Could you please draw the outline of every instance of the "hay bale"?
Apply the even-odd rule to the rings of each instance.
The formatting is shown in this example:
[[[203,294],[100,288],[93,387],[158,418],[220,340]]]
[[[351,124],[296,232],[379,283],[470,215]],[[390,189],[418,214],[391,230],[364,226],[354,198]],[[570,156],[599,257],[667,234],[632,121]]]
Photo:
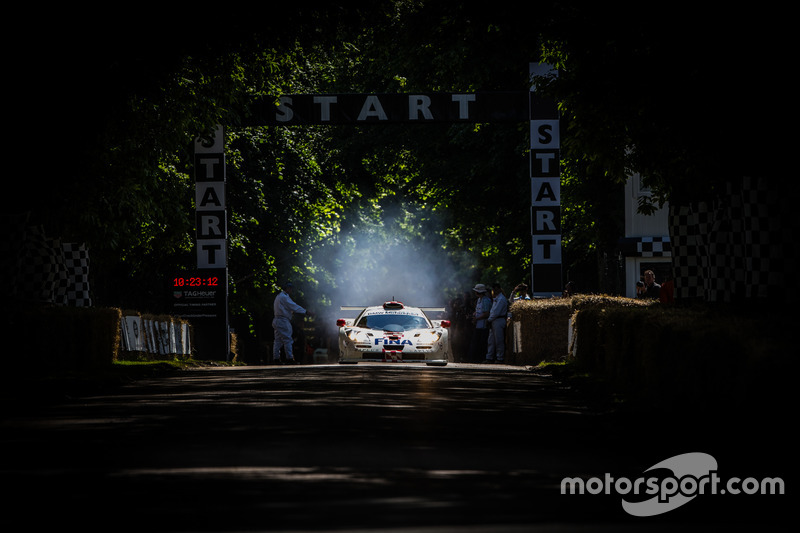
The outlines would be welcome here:
[[[613,391],[635,401],[662,409],[745,408],[754,402],[769,403],[782,400],[791,388],[785,386],[786,376],[796,375],[786,370],[793,359],[789,354],[789,338],[781,332],[782,319],[773,317],[738,316],[732,313],[717,313],[709,309],[651,305],[586,309],[577,315],[581,339],[575,362],[580,369],[603,379]]]
[[[521,351],[515,355],[515,363],[523,365],[537,365],[544,361],[562,361],[567,354],[568,325],[570,316],[572,312],[569,298],[555,298],[551,299],[517,301],[511,305],[512,321],[521,323],[518,329],[520,335],[519,344]]]
[[[512,321],[520,324],[511,326],[520,338],[515,339],[515,346],[520,347],[514,358],[515,364],[530,365],[537,365],[543,362],[560,362],[572,356],[577,342],[576,314],[583,310],[623,307],[647,307],[657,302],[653,300],[642,300],[606,295],[582,294],[564,298],[521,300],[513,303],[511,307]]]
[[[46,374],[54,374],[106,367],[112,364],[117,355],[120,338],[119,322],[122,311],[115,308],[36,306],[4,311],[4,322],[11,340],[10,365],[20,371],[36,370]]]
[[[575,312],[586,309],[610,308],[629,307],[648,307],[658,303],[658,300],[646,299],[635,299],[617,296],[588,294],[586,295],[576,295],[571,298],[571,303]]]

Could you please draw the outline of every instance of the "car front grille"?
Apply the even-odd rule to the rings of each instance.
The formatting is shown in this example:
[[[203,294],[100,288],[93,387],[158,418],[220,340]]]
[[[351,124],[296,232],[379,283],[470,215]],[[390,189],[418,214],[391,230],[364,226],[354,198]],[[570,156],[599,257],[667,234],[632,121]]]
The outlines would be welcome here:
[[[399,352],[403,351],[404,347],[404,345],[384,345],[383,347],[383,351],[386,352]]]

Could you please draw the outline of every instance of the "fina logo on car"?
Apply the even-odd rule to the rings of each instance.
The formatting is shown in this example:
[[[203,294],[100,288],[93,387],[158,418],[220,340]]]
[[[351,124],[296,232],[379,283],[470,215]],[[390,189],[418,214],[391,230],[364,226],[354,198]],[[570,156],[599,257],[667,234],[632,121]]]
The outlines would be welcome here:
[[[412,342],[409,340],[392,339],[384,338],[375,338],[375,345],[383,344],[386,345],[412,345]]]

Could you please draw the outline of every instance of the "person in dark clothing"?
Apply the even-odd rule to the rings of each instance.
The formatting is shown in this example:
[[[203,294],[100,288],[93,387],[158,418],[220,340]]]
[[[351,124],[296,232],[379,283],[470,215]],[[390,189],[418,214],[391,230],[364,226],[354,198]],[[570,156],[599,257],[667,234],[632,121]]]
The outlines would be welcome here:
[[[660,298],[660,294],[661,286],[655,282],[655,275],[652,270],[648,270],[644,272],[644,290],[640,296],[641,298],[658,299]]]
[[[486,352],[488,343],[489,325],[487,321],[491,308],[492,302],[491,298],[487,295],[487,287],[483,284],[478,284],[472,289],[477,298],[474,313],[472,317],[472,321],[474,325],[472,342],[470,347],[469,362],[478,362],[482,360]]]

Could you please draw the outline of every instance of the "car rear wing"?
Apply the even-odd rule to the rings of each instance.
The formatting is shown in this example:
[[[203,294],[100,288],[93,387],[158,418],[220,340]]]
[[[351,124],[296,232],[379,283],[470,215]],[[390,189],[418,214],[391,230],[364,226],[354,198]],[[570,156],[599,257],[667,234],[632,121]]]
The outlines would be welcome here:
[[[339,310],[346,311],[359,311],[364,310],[367,306],[341,306]],[[424,312],[444,312],[446,309],[443,307],[420,307],[418,308]]]

